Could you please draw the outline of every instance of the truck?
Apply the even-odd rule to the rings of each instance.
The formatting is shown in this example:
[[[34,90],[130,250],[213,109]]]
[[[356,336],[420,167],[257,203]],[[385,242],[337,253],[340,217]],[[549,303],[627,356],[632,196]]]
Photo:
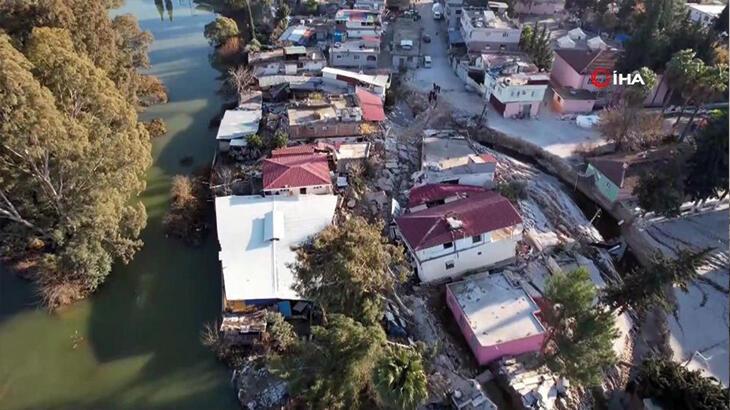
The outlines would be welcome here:
[[[443,5],[437,2],[433,4],[432,8],[432,12],[434,20],[439,20],[443,19],[444,13],[443,15],[444,8],[443,10]]]

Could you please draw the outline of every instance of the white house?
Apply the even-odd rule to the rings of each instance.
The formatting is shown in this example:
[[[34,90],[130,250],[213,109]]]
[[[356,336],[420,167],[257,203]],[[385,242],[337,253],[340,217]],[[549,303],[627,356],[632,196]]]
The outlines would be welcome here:
[[[525,53],[486,53],[478,57],[475,64],[477,68],[484,70],[484,98],[490,101],[495,110],[506,118],[518,116],[533,117],[538,115],[544,96],[550,82],[550,77],[548,73],[540,72],[536,66],[532,64]]]
[[[289,265],[295,261],[296,255],[294,248],[329,225],[334,216],[337,199],[336,195],[268,196],[228,196],[215,198],[217,233],[220,246],[219,258],[223,276],[223,309],[228,312],[241,312],[246,305],[263,305],[286,301],[302,300],[292,288],[295,280]]]
[[[226,110],[221,120],[216,137],[220,151],[226,152],[232,147],[246,147],[248,137],[257,133],[259,129],[260,122],[262,118],[262,95],[261,91],[256,91],[241,97],[238,108],[234,110]]]
[[[693,21],[698,22],[706,26],[712,25],[717,17],[721,14],[723,9],[728,5],[724,4],[709,4],[687,3],[689,10],[689,19]]]
[[[464,8],[461,15],[460,26],[461,35],[469,51],[478,52],[484,51],[517,50],[519,46],[521,31],[519,27],[511,21],[504,15],[498,15],[490,9],[478,8]]]
[[[380,38],[363,38],[365,39],[350,40],[340,43],[335,43],[330,46],[329,51],[329,65],[332,67],[351,67],[359,69],[373,69],[378,67],[378,59],[380,52]]]
[[[257,53],[249,57],[249,65],[252,69],[255,76],[258,77],[278,75],[317,74],[326,66],[326,60],[320,49],[313,47],[307,48],[303,46],[291,46],[274,50]]]
[[[421,281],[429,282],[458,277],[468,272],[489,267],[513,260],[516,255],[516,244],[522,237],[522,219],[512,204],[498,193],[490,191],[471,193],[462,198],[414,212],[406,213],[396,219],[397,232],[407,247],[414,266]]]
[[[415,179],[416,185],[442,183],[477,186],[491,188],[493,184],[497,161],[491,154],[481,154],[473,149],[464,137],[447,132],[435,132],[424,136],[422,146],[421,170]]]
[[[341,81],[356,87],[362,87],[367,89],[379,96],[384,100],[385,98],[386,92],[390,85],[390,76],[386,74],[365,74],[331,67],[322,68],[322,77],[329,79]]]

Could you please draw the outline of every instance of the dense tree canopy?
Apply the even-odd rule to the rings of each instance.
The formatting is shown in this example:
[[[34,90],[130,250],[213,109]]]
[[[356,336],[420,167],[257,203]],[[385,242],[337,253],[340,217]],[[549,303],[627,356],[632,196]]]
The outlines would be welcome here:
[[[230,38],[238,36],[240,34],[236,22],[232,19],[225,17],[217,17],[215,20],[207,24],[204,29],[204,35],[211,45],[218,46],[222,45]]]
[[[296,262],[293,267],[297,281],[294,287],[302,296],[317,303],[327,313],[343,313],[365,323],[374,323],[383,316],[383,296],[389,295],[398,281],[406,278],[402,277],[396,278],[390,271],[400,272],[404,258],[402,249],[387,243],[381,234],[382,223],[371,224],[361,217],[354,217],[339,226],[331,225],[315,236],[311,242],[299,250]]]
[[[692,200],[703,200],[722,195],[728,191],[728,171],[729,167],[728,154],[728,137],[730,133],[728,129],[728,114],[727,110],[713,112],[709,120],[694,140],[695,149],[688,162],[688,170],[685,185],[685,190]]]
[[[523,28],[520,40],[520,49],[528,54],[535,65],[540,69],[549,70],[552,64],[553,52],[550,42],[550,32],[545,24],[538,28],[538,24],[536,22],[534,26],[527,25]]]
[[[585,386],[596,386],[603,380],[603,371],[617,361],[612,347],[613,339],[617,337],[612,313],[595,304],[596,298],[596,289],[590,278],[588,271],[583,267],[573,271],[556,275],[549,280],[545,290],[545,295],[551,305],[551,309],[545,309],[544,316],[548,326],[548,335],[545,345],[545,357],[548,365],[551,369],[572,382]]]
[[[330,315],[328,323],[325,327],[312,327],[312,341],[297,344],[292,353],[284,357],[273,365],[275,372],[290,382],[290,394],[306,403],[306,408],[315,409],[348,409],[367,408],[362,404],[369,394],[373,368],[382,354],[382,350],[385,343],[385,335],[380,325],[366,326],[344,315]]]
[[[64,303],[95,289],[109,272],[115,260],[128,261],[142,244],[138,238],[146,219],[144,207],[135,197],[145,186],[144,175],[151,162],[149,136],[143,124],[138,122],[135,108],[109,77],[107,71],[95,65],[89,55],[79,52],[70,33],[66,29],[37,27],[23,37],[24,55],[14,47],[11,39],[3,34],[0,40],[0,133],[3,137],[0,143],[0,244],[3,255],[17,258],[32,252],[42,269],[38,280],[49,304]]]
[[[653,398],[666,410],[682,410],[686,409],[705,410],[727,409],[730,401],[730,390],[722,386],[719,382],[703,376],[700,371],[693,371],[681,364],[670,360],[652,357],[645,360],[640,366],[636,380],[638,387],[638,392],[641,397]]]
[[[698,53],[698,57],[709,64],[713,62],[714,55],[713,46],[716,40],[716,36],[714,32],[701,24],[688,21],[686,4],[681,0],[646,0],[641,2],[641,7],[631,7],[631,2],[626,2],[619,12],[619,20],[624,21],[631,21],[632,38],[625,44],[625,50],[619,63],[619,71],[632,71],[643,66],[656,70],[662,70],[674,52],[685,49],[692,49]]]
[[[104,71],[127,101],[135,105],[144,101],[150,93],[159,93],[160,84],[138,73],[139,69],[146,68],[148,64],[147,53],[153,37],[148,33],[141,31],[135,18],[130,15],[117,16],[113,20],[108,17],[108,8],[115,5],[114,2],[79,0],[40,0],[36,1],[10,1],[0,2],[0,29],[4,30],[14,41],[21,48],[31,35],[33,28],[38,27],[62,28],[68,30],[74,49],[78,54],[87,56],[96,67]],[[154,100],[166,102],[164,95]]]
[[[634,188],[632,193],[636,196],[639,205],[644,212],[651,212],[669,218],[678,216],[681,212],[680,208],[684,201],[684,193],[681,175],[682,171],[678,163],[674,161],[665,166],[660,170],[647,172],[641,175],[637,184]]]

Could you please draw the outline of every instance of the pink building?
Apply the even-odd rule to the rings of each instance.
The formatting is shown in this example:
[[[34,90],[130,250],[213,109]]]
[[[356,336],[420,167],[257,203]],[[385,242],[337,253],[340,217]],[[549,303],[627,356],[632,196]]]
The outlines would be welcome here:
[[[617,50],[565,49],[556,50],[551,72],[551,78],[553,85],[553,95],[552,106],[555,111],[562,112],[591,112],[595,107],[596,103],[605,100],[611,87],[601,90],[595,87],[590,81],[591,75],[595,69],[602,68],[612,72],[614,68],[619,54]]]
[[[482,273],[462,281],[451,283],[446,286],[446,301],[479,365],[485,365],[504,356],[512,356],[540,350],[544,339],[546,330],[537,317],[540,310],[537,304],[523,288],[511,282],[507,275]]]

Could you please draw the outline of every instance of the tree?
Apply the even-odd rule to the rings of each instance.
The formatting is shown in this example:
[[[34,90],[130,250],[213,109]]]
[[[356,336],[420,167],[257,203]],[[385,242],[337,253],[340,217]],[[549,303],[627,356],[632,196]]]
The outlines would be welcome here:
[[[543,25],[539,31],[537,23],[533,27],[526,25],[523,29],[522,36],[520,40],[520,48],[529,55],[534,64],[539,68],[545,70],[551,69],[552,61],[552,49],[550,43],[550,33],[547,29],[547,25]]]
[[[385,408],[402,409],[415,409],[423,403],[428,396],[428,381],[423,367],[421,355],[417,350],[400,347],[389,347],[377,364],[373,376],[373,383],[378,399]]]
[[[659,171],[652,171],[642,174],[632,192],[637,197],[639,205],[645,212],[651,212],[669,218],[675,217],[681,214],[680,208],[684,201],[684,193],[681,175],[682,171],[676,161],[668,164]]]
[[[204,29],[204,35],[210,44],[217,47],[225,43],[227,39],[238,36],[240,33],[235,20],[225,17],[217,17],[215,20],[207,24]]]
[[[691,409],[702,410],[726,409],[730,398],[730,391],[715,380],[706,377],[698,370],[693,371],[681,364],[673,361],[656,357],[650,357],[642,362],[636,378],[639,393],[641,397],[648,397],[657,400],[662,407],[669,410]]]
[[[327,312],[342,313],[355,318],[364,323],[375,323],[383,317],[383,298],[391,294],[395,285],[400,281],[405,280],[404,258],[402,248],[387,243],[381,234],[383,227],[382,222],[370,223],[361,217],[354,217],[339,226],[331,225],[318,234],[307,244],[298,250],[296,262],[292,266],[297,281],[293,288],[303,297],[316,303]],[[397,277],[392,273],[391,268],[398,272]]]
[[[381,356],[385,340],[385,335],[380,325],[366,326],[344,315],[332,314],[325,327],[316,326],[312,327],[312,339],[295,345],[292,353],[272,362],[272,371],[289,382],[289,391],[291,395],[302,400],[307,408],[316,409],[354,409],[363,407],[362,398],[370,389],[373,369]]]
[[[544,316],[548,326],[548,333],[544,346],[546,363],[552,370],[573,382],[588,387],[600,384],[603,378],[603,371],[617,361],[612,347],[613,339],[617,337],[617,332],[614,327],[614,316],[599,305],[593,305],[596,298],[596,289],[591,280],[588,271],[584,268],[579,268],[573,271],[556,275],[549,280],[545,290],[545,295],[551,305],[551,309],[546,309]]]
[[[728,114],[727,110],[713,112],[708,122],[701,130],[699,134],[694,140],[695,149],[689,159],[686,179],[684,184],[685,192],[693,201],[700,201],[727,193],[729,183],[727,170],[729,166],[728,155],[728,137],[730,133],[728,129]]]
[[[4,30],[20,46],[24,46],[35,27],[45,27],[66,29],[70,34],[74,49],[78,54],[87,56],[95,66],[105,71],[128,102],[135,105],[146,96],[147,89],[142,86],[145,77],[137,71],[148,67],[147,53],[153,37],[140,29],[136,19],[129,15],[120,15],[111,20],[108,8],[113,7],[116,1],[54,0],[46,1],[12,1],[0,2],[0,29]]]
[[[201,241],[204,231],[204,222],[205,200],[201,182],[196,178],[185,175],[177,175],[172,179],[171,190],[171,204],[162,221],[168,235],[181,239],[187,243],[195,245]]]
[[[275,134],[272,140],[272,149],[276,149],[286,147],[288,144],[288,134],[280,130],[278,130]]]
[[[642,111],[626,104],[621,103],[605,109],[601,112],[598,128],[606,140],[615,143],[617,151],[635,151],[650,145],[660,139],[662,132],[662,118],[660,115]]]
[[[693,88],[692,99],[695,107],[691,116],[680,137],[680,141],[683,140],[693,123],[696,116],[702,106],[713,99],[721,95],[725,95],[728,88],[728,66],[724,64],[714,66],[704,66],[698,75],[697,82]]]
[[[293,348],[297,342],[297,336],[292,325],[286,321],[282,314],[278,312],[266,311],[265,317],[266,323],[266,337],[267,342],[274,351],[281,353],[286,352]]]
[[[661,254],[656,254],[648,267],[635,268],[625,275],[621,283],[611,283],[602,291],[601,299],[606,306],[620,314],[626,311],[631,306],[638,314],[642,315],[654,309],[658,309],[666,313],[672,311],[674,306],[666,294],[668,287],[675,286],[687,292],[689,284],[699,277],[697,270],[702,266],[712,249],[705,249],[700,251],[681,250],[678,254],[676,259],[667,258]]]
[[[157,138],[167,133],[167,129],[166,124],[161,118],[156,118],[144,123],[144,125],[148,132],[151,138]]]
[[[35,256],[41,263],[37,280],[48,304],[54,306],[84,296],[98,287],[109,272],[114,261],[129,261],[141,245],[139,235],[146,222],[145,208],[136,196],[145,188],[144,174],[151,163],[149,135],[137,118],[136,111],[102,69],[98,68],[87,56],[77,53],[69,33],[64,29],[34,28],[26,40],[24,56],[13,48],[7,35],[0,37],[0,133],[0,205],[0,249],[5,257],[17,258],[28,255],[27,243],[36,243]]]

